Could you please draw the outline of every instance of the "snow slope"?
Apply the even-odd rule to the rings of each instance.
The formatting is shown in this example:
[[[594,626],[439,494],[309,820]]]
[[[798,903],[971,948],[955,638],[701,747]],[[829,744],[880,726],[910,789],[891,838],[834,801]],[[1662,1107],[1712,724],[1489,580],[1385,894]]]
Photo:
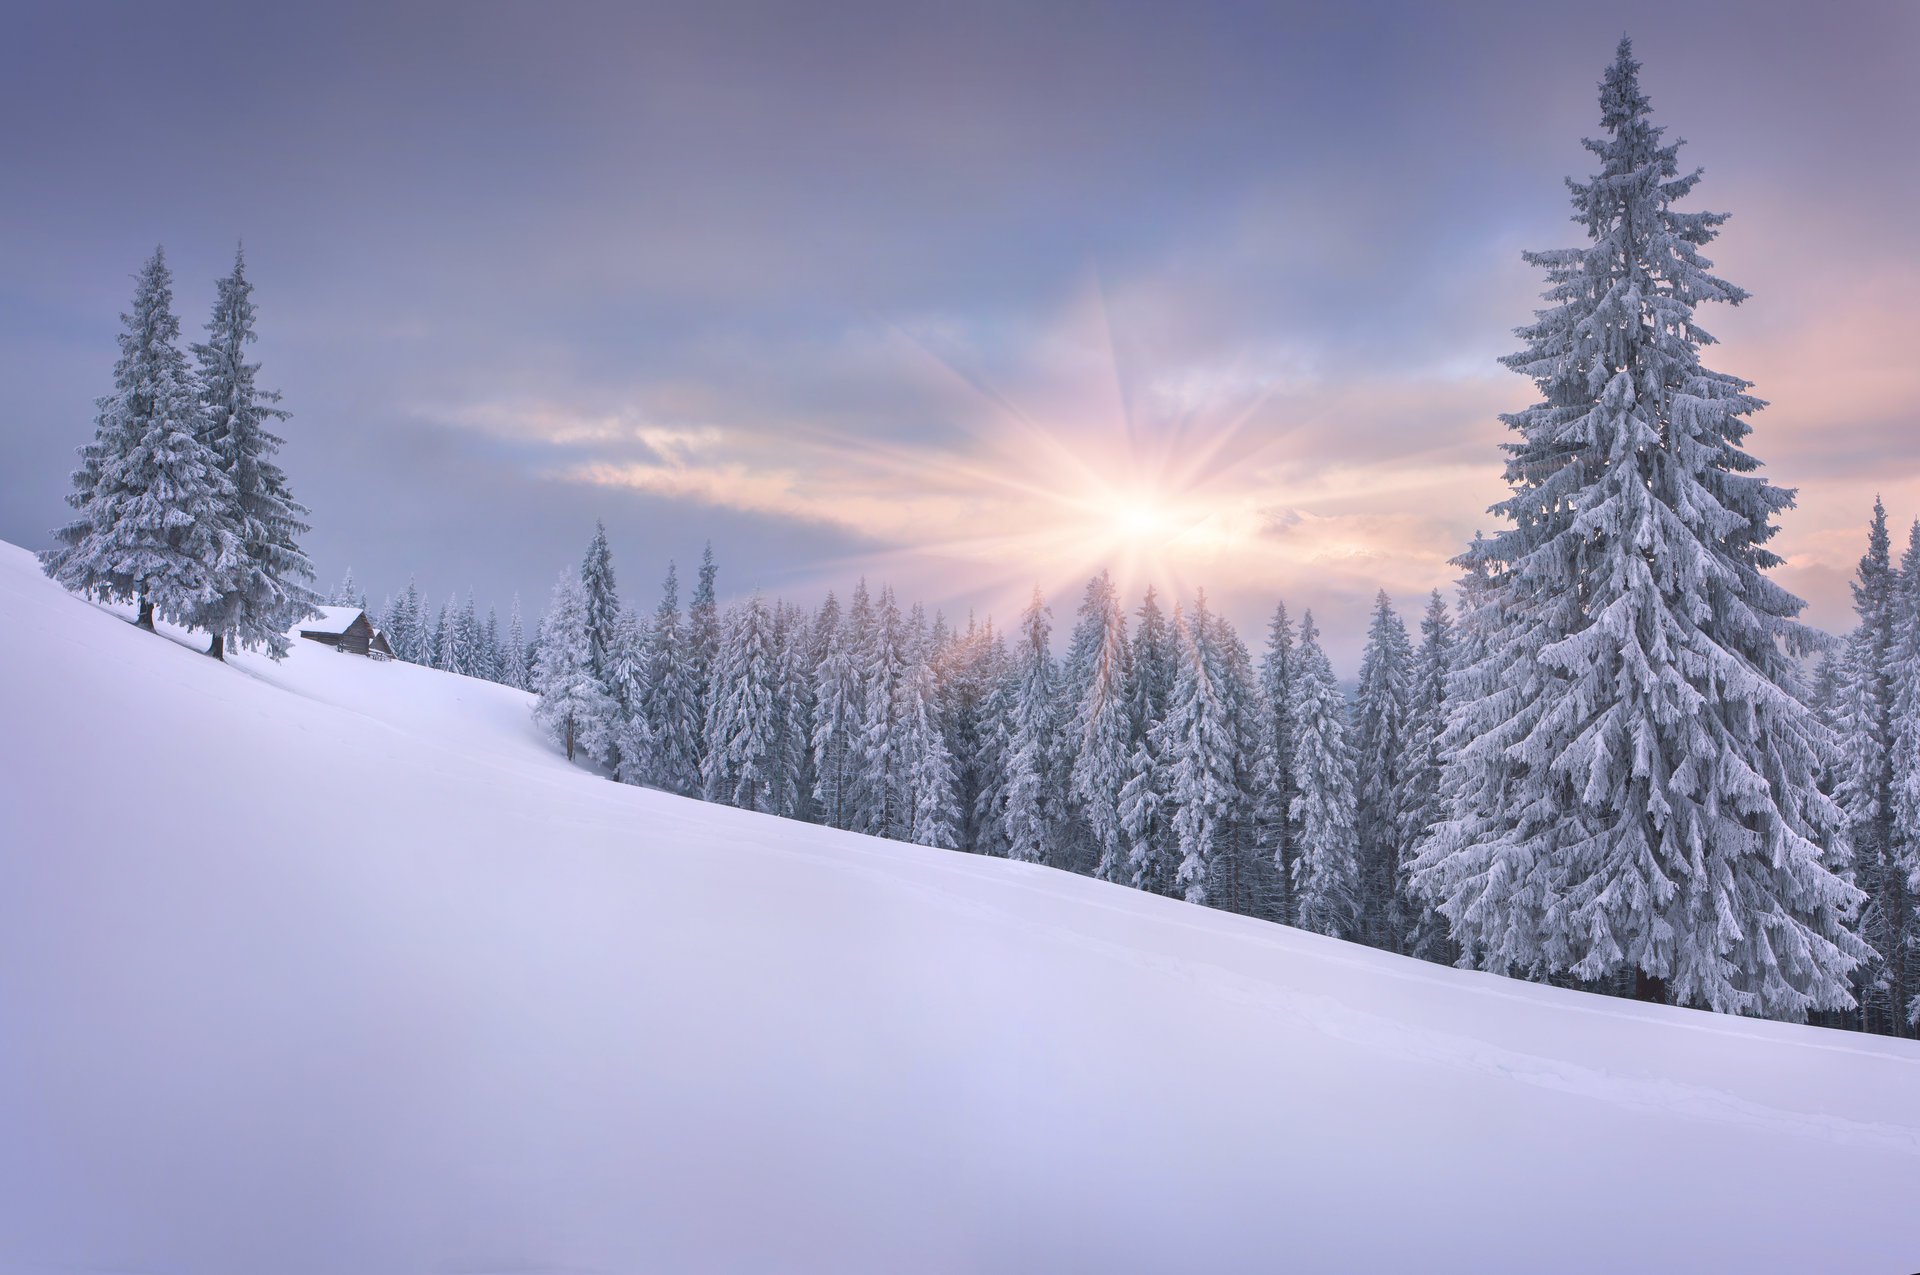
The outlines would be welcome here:
[[[1920,1052],[1912,1044],[1623,1003],[1435,967],[1046,870],[851,836],[622,787],[569,767],[534,735],[524,695],[475,681],[300,644],[283,666],[244,656],[225,667],[58,591],[19,549],[0,551],[0,1270],[189,1273],[833,1271],[1911,1271],[1920,1263]]]

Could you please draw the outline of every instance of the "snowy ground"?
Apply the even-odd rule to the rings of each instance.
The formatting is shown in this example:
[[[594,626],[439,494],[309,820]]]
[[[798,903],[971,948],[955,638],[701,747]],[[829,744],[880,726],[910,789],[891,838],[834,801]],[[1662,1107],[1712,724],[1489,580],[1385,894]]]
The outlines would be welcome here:
[[[225,667],[59,592],[19,549],[0,549],[0,1270],[363,1275],[412,1272],[937,1271],[1914,1271],[1920,1262],[1920,1052],[1912,1044],[1623,1003],[1428,966],[1038,868],[869,840],[618,786],[570,768],[533,734],[525,696],[488,684],[302,644],[283,666],[246,656]]]

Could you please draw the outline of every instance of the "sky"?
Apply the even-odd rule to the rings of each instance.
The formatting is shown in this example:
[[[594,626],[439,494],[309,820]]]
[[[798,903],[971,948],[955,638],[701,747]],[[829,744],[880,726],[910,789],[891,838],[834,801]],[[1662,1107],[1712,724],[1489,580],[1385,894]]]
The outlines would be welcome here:
[[[348,568],[376,603],[407,584],[535,610],[604,519],[626,600],[650,611],[669,559],[687,573],[711,541],[725,599],[760,590],[810,604],[864,576],[950,614],[1011,618],[1038,585],[1064,631],[1092,570],[1188,596],[1199,586],[1256,641],[1275,600],[1315,612],[1338,668],[1352,673],[1373,594],[1384,587],[1411,621],[1501,493],[1498,414],[1529,402],[1531,385],[1500,365],[1541,286],[1520,252],[1578,244],[1563,180],[1589,172],[1598,78],[1622,33],[1633,35],[1655,114],[1707,175],[1687,205],[1734,214],[1709,256],[1752,300],[1701,318],[1722,343],[1708,358],[1770,400],[1750,444],[1775,481],[1800,491],[1777,542],[1812,623],[1840,630],[1872,498],[1882,493],[1897,526],[1920,516],[1920,240],[1918,5],[1887,4],[1336,5],[107,5],[7,3],[0,53],[0,134],[0,540],[44,546],[110,372],[134,271],[164,243],[184,328],[197,337],[238,243],[257,289],[262,377],[291,411],[282,460],[314,523],[306,543],[327,588]]]

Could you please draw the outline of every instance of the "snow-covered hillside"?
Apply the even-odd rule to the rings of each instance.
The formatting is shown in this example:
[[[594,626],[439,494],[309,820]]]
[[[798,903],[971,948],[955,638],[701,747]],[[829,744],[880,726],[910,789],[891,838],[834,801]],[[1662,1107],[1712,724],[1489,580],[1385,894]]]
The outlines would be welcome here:
[[[0,548],[0,1271],[290,1273],[610,1271],[1907,1271],[1920,1266],[1920,1051],[1913,1044],[1606,1000],[1426,965],[1040,868],[863,838],[616,785],[569,767],[534,734],[525,695],[485,683],[301,644],[282,666],[244,655],[226,667],[60,592],[20,549]]]

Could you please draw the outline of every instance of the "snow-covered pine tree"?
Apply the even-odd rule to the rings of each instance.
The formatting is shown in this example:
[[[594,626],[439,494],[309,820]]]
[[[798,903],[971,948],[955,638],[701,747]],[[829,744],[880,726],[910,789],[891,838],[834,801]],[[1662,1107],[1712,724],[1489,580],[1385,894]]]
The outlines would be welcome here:
[[[349,566],[333,591],[326,604],[332,606],[359,606],[360,589],[355,580],[352,568]]]
[[[956,847],[970,852],[979,851],[982,831],[978,799],[988,784],[982,741],[987,725],[983,717],[996,673],[990,666],[993,637],[990,624],[982,625],[970,614],[966,629],[958,634],[935,656],[940,720],[943,739],[953,765],[956,809]]]
[[[721,639],[721,630],[717,599],[717,567],[710,542],[704,547],[701,565],[687,615],[685,635],[687,646],[684,658],[687,662],[695,697],[696,722],[706,721],[708,687]]]
[[[1446,815],[1441,782],[1445,755],[1440,744],[1447,717],[1447,685],[1454,668],[1454,621],[1442,593],[1435,589],[1421,623],[1421,643],[1415,655],[1407,724],[1405,794],[1402,810],[1401,844],[1406,854],[1396,878],[1391,924],[1408,954],[1440,963],[1450,963],[1455,956],[1444,919],[1434,912],[1430,903],[1410,891],[1411,856]]]
[[[704,728],[692,661],[678,604],[677,569],[670,562],[661,597],[648,631],[647,666],[643,698],[643,714],[651,739],[651,777],[646,781],[667,791],[691,796],[700,786],[700,735]]]
[[[1170,893],[1176,866],[1169,848],[1171,836],[1167,827],[1165,781],[1154,755],[1154,737],[1138,739],[1128,760],[1126,781],[1122,788],[1118,804],[1122,836],[1127,849],[1127,883],[1138,889],[1164,894]]]
[[[774,782],[774,740],[777,716],[774,693],[777,670],[777,651],[772,612],[757,591],[747,602],[732,609],[726,617],[723,637],[712,672],[705,733],[707,742],[702,772],[704,798],[749,810],[767,811]]]
[[[606,649],[606,673],[615,719],[607,760],[617,779],[626,784],[645,784],[651,780],[654,756],[652,733],[645,711],[649,659],[647,637],[640,619],[629,608],[622,608],[614,618]]]
[[[470,589],[459,612],[454,636],[456,672],[469,677],[482,677],[481,630],[473,591]]]
[[[313,569],[297,540],[309,527],[301,518],[308,511],[293,499],[282,471],[272,458],[282,444],[269,426],[290,416],[276,405],[281,396],[257,387],[258,364],[246,360],[246,345],[255,339],[252,285],[245,276],[243,255],[237,251],[233,271],[217,283],[217,300],[207,328],[208,340],[193,346],[203,439],[219,460],[231,502],[224,519],[234,527],[239,549],[213,596],[197,609],[192,625],[211,633],[210,655],[221,659],[229,642],[246,649],[263,649],[276,661],[289,650],[288,630],[311,612],[318,598],[304,583],[313,579]]]
[[[534,710],[535,720],[564,750],[569,762],[580,756],[597,759],[604,746],[604,737],[614,723],[614,707],[592,670],[585,589],[577,571],[566,570],[557,582],[541,627],[533,676],[534,689],[538,697]]]
[[[1914,522],[1900,567],[1895,603],[1896,637],[1893,653],[1894,729],[1894,838],[1891,857],[1894,878],[1904,898],[1888,890],[1888,915],[1899,918],[1904,932],[1890,947],[1903,959],[1889,971],[1893,990],[1888,999],[1896,1011],[1896,1033],[1903,1019],[1907,1035],[1920,1029],[1920,523]]]
[[[1174,629],[1160,606],[1156,589],[1149,585],[1138,611],[1132,642],[1129,694],[1135,742],[1128,759],[1127,780],[1122,789],[1120,806],[1127,845],[1128,882],[1137,888],[1163,894],[1173,894],[1177,856],[1173,850],[1164,755],[1160,752],[1167,706],[1175,678],[1176,662]]]
[[[593,671],[611,695],[614,691],[610,662],[615,626],[621,612],[611,551],[603,521],[597,521],[595,533],[582,559],[581,576],[587,601],[587,620]]]
[[[502,656],[500,646],[500,633],[496,607],[490,603],[485,622],[480,631],[479,652],[479,675],[490,681],[500,683],[504,681]]]
[[[935,637],[916,633],[907,655],[907,665],[900,689],[902,702],[897,725],[905,814],[899,832],[902,839],[918,844],[949,849],[957,848],[960,818],[952,760],[939,722],[940,702],[936,658],[938,647]]]
[[[1172,811],[1169,826],[1177,859],[1172,886],[1188,903],[1208,904],[1215,843],[1230,815],[1237,791],[1233,771],[1234,739],[1218,685],[1219,665],[1215,652],[1213,619],[1201,591],[1190,620],[1177,605],[1173,623],[1175,673],[1164,720],[1160,723],[1155,743],[1166,772],[1167,802]]]
[[[908,634],[891,587],[882,586],[857,656],[863,714],[852,749],[852,780],[850,796],[853,829],[878,836],[901,837],[909,812],[905,802],[905,773],[898,730],[903,703],[902,686],[905,677]]]
[[[1257,807],[1262,837],[1261,846],[1271,861],[1281,893],[1276,905],[1275,919],[1290,924],[1294,916],[1291,892],[1292,867],[1295,853],[1289,810],[1296,791],[1293,773],[1291,707],[1293,680],[1295,631],[1284,601],[1276,603],[1260,668],[1260,693],[1264,742],[1269,761],[1266,786],[1258,795]]]
[[[813,796],[825,825],[846,830],[854,825],[855,749],[865,716],[858,659],[870,606],[864,580],[857,585],[849,611],[842,617],[836,598],[830,592],[817,623],[825,638],[813,675],[815,710],[811,745],[815,778]]]
[[[501,652],[501,680],[506,686],[523,690],[528,689],[527,648],[521,604],[517,592],[512,597],[506,636]]]
[[[1050,613],[1037,586],[1022,617],[1010,678],[1006,733],[1003,758],[1004,782],[998,797],[1007,856],[1018,861],[1047,862],[1055,847],[1059,817],[1059,785],[1056,669],[1050,647]]]
[[[1414,880],[1448,918],[1469,959],[1488,968],[1561,971],[1588,981],[1635,975],[1640,995],[1786,1019],[1851,1004],[1847,974],[1868,952],[1847,924],[1860,896],[1829,869],[1841,814],[1815,784],[1821,738],[1809,711],[1788,692],[1793,654],[1810,644],[1795,617],[1802,605],[1763,574],[1780,560],[1766,546],[1793,494],[1762,479],[1743,445],[1759,403],[1743,380],[1703,367],[1696,307],[1746,296],[1714,275],[1699,249],[1714,238],[1725,215],[1676,210],[1700,175],[1680,173],[1676,145],[1663,145],[1626,40],[1600,85],[1604,139],[1587,142],[1602,171],[1569,187],[1590,246],[1527,256],[1548,275],[1547,307],[1522,333],[1528,347],[1506,361],[1538,384],[1544,401],[1505,418],[1519,438],[1508,446],[1510,498],[1494,508],[1510,525],[1484,544],[1491,586],[1501,594],[1498,684],[1462,708],[1453,765],[1479,769],[1457,786],[1455,809],[1421,857]]]
[[[1164,717],[1175,674],[1176,653],[1173,630],[1159,604],[1156,590],[1149,584],[1137,614],[1132,646],[1134,730],[1142,738]]]
[[[811,618],[797,606],[781,602],[775,609],[778,650],[775,693],[776,729],[774,744],[774,779],[769,810],[785,817],[809,820],[813,819],[811,748],[813,725],[812,673],[816,662]]]
[[[978,780],[971,811],[974,833],[970,848],[976,853],[1008,858],[1011,853],[1006,800],[1017,681],[1005,634],[994,630],[990,620],[981,629],[980,676],[984,690],[979,702],[975,738],[976,750],[967,764]]]
[[[383,618],[381,627],[397,659],[413,663],[423,663],[423,605],[416,581],[410,578],[407,590],[392,601]]]
[[[79,516],[54,533],[59,544],[41,557],[46,573],[69,590],[106,601],[135,601],[139,626],[152,629],[155,616],[189,624],[235,572],[243,542],[231,517],[235,496],[217,454],[205,444],[200,405],[179,342],[179,324],[172,307],[172,280],[162,250],[158,249],[138,275],[131,313],[123,315],[114,393],[98,400],[95,437],[82,451],[67,500]]]
[[[1386,950],[1401,951],[1405,935],[1394,932],[1394,903],[1403,874],[1404,801],[1407,778],[1407,718],[1411,696],[1412,652],[1405,627],[1384,590],[1377,594],[1362,658],[1359,685],[1353,708],[1353,739],[1358,780],[1355,819],[1360,866],[1361,940]]]
[[[449,655],[448,648],[450,630],[457,613],[457,599],[451,594],[449,601],[440,608],[432,626],[425,634],[426,653],[422,662],[434,668],[444,670]]]
[[[1073,666],[1069,686],[1073,696],[1067,742],[1071,750],[1070,791],[1073,807],[1095,851],[1092,873],[1101,880],[1123,881],[1131,877],[1119,813],[1119,797],[1128,777],[1128,766],[1134,740],[1134,725],[1128,695],[1131,679],[1131,654],[1125,616],[1110,577],[1105,570],[1089,581],[1073,640]]]
[[[1341,938],[1357,938],[1362,923],[1353,755],[1346,733],[1347,713],[1343,698],[1309,611],[1303,615],[1297,645],[1291,710],[1296,792],[1290,813],[1299,841],[1292,882],[1300,927]]]
[[[1270,856],[1260,850],[1266,835],[1258,822],[1260,794],[1270,785],[1273,760],[1263,735],[1258,684],[1250,652],[1224,614],[1209,612],[1210,638],[1207,648],[1214,667],[1213,684],[1220,706],[1228,745],[1226,757],[1231,786],[1216,829],[1209,863],[1212,876],[1208,892],[1211,906],[1270,919],[1278,915],[1285,895],[1273,870]]]

